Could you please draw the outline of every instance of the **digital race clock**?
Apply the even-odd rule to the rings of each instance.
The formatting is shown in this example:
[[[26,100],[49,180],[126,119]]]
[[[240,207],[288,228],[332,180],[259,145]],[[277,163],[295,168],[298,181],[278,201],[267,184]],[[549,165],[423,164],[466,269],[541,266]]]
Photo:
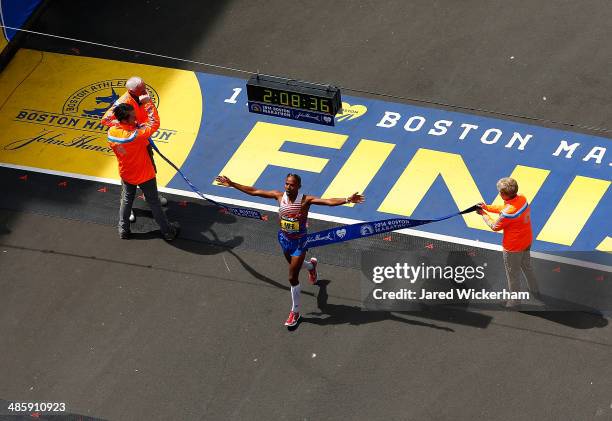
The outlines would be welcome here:
[[[341,108],[341,99],[340,90],[336,87],[267,76],[256,75],[251,77],[247,83],[247,92],[249,111],[256,113],[327,125],[334,126],[334,117]]]

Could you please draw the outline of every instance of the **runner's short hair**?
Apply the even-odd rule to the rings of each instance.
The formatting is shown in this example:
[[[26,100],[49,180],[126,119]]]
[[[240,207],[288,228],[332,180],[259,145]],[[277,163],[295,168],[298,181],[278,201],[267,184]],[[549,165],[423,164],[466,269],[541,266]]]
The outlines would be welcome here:
[[[288,173],[290,174],[287,174],[286,178],[293,177],[297,182],[299,187],[300,186],[301,188],[301,177],[299,175],[292,173]]]
[[[134,109],[132,105],[127,103],[123,103],[118,105],[118,106],[114,108],[113,112],[117,120],[121,122],[124,121],[128,118],[130,112]]]
[[[514,179],[509,177],[505,177],[500,179],[497,183],[496,187],[500,193],[503,193],[511,197],[517,196],[518,188],[518,182]]]

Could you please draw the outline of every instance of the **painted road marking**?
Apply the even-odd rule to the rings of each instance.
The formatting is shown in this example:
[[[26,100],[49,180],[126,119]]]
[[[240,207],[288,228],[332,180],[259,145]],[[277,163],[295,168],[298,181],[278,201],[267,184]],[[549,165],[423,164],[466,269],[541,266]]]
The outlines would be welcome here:
[[[266,199],[248,198],[236,191],[212,184],[215,176],[224,173],[238,181],[268,189],[279,189],[287,172],[300,171],[306,194],[345,197],[359,190],[368,197],[367,203],[358,206],[318,207],[313,217],[337,222],[374,220],[397,216],[426,219],[467,207],[479,201],[500,202],[494,185],[498,178],[512,174],[531,203],[536,252],[548,254],[569,253],[561,257],[575,260],[578,252],[595,264],[609,264],[612,226],[611,155],[607,150],[609,139],[485,117],[347,96],[333,129],[247,113],[243,79],[35,51],[21,50],[0,77],[0,100],[5,101],[0,118],[0,162],[12,166],[117,183],[116,161],[106,145],[105,131],[96,118],[125,87],[121,84],[132,74],[140,74],[149,84],[159,105],[163,128],[155,136],[163,153],[169,155],[205,194],[263,209],[276,210]],[[413,235],[499,249],[499,233],[490,232],[476,215],[468,215],[409,231]],[[158,162],[160,186],[193,198],[181,179],[168,165]],[[75,78],[73,68],[87,69]]]

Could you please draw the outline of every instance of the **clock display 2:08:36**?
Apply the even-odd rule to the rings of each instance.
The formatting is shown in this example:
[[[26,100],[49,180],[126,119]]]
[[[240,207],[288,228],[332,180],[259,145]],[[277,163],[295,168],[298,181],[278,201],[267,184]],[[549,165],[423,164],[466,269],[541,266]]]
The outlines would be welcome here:
[[[307,95],[301,95],[297,93],[278,91],[273,91],[269,89],[264,89],[263,102],[272,104],[276,104],[290,107],[306,109],[319,112],[330,113],[330,100],[325,98],[319,98]]]

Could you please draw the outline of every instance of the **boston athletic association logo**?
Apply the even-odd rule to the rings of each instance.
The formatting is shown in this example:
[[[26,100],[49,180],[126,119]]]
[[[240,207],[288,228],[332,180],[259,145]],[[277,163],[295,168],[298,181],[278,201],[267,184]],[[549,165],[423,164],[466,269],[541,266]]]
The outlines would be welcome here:
[[[62,113],[68,115],[75,115],[85,117],[101,118],[104,114],[126,90],[125,86],[127,79],[113,79],[95,82],[79,89],[68,97],[62,108]],[[147,89],[154,104],[159,108],[159,97],[156,91],[148,84]]]

